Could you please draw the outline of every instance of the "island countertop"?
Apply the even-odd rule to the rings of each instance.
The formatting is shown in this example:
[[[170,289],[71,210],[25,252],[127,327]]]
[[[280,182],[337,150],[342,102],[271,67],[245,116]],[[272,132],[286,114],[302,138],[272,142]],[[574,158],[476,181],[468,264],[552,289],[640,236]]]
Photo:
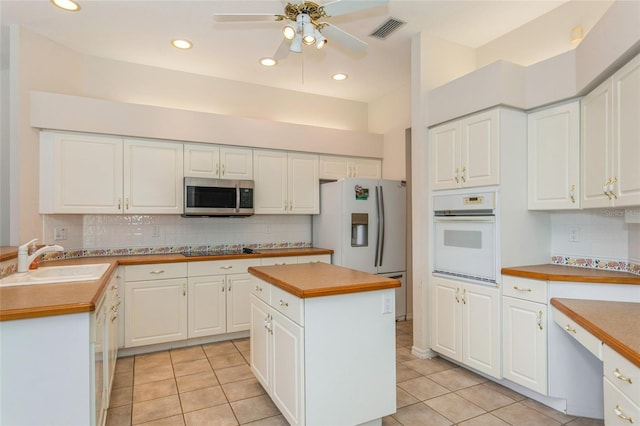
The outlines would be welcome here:
[[[324,263],[310,263],[308,264],[299,264],[252,267],[248,268],[249,273],[300,298],[305,298],[326,296],[379,290],[400,287],[400,281],[364,272]]]
[[[551,298],[551,305],[555,307],[584,328],[590,333],[640,368],[640,303],[623,302],[558,298]]]

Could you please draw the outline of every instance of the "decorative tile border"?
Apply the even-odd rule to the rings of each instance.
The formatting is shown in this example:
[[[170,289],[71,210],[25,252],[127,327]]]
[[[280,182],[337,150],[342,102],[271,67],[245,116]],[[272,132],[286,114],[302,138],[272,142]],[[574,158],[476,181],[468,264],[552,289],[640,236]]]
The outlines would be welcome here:
[[[227,244],[214,245],[184,246],[145,247],[125,248],[101,249],[88,249],[68,250],[63,253],[57,252],[44,253],[40,258],[41,261],[49,261],[63,259],[69,259],[87,257],[112,256],[146,255],[161,254],[171,254],[195,252],[221,252],[228,251],[241,252],[243,248],[247,248],[259,250],[294,248],[308,248],[313,246],[310,242],[282,242],[278,243]],[[13,259],[0,263],[0,279],[17,271],[17,259]]]
[[[552,256],[551,263],[561,265],[606,270],[628,272],[633,274],[640,275],[640,264],[624,261],[593,258],[562,256]]]

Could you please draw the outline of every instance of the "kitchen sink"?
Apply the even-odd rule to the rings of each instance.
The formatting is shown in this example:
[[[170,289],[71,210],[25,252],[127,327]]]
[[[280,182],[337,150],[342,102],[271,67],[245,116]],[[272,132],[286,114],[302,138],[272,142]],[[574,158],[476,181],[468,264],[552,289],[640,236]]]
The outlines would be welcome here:
[[[40,284],[44,284],[65,282],[90,281],[100,279],[110,266],[110,263],[100,263],[96,264],[91,264],[73,265],[44,267],[26,272],[22,273],[14,273],[0,280],[0,287],[7,286],[14,286]]]

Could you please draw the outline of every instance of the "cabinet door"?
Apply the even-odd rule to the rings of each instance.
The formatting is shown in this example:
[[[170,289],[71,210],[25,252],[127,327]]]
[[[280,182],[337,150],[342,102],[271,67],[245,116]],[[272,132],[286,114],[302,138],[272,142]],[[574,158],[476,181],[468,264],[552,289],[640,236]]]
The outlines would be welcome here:
[[[462,312],[460,300],[461,294],[461,287],[458,282],[439,277],[432,276],[433,301],[432,308],[432,346],[433,350],[458,361],[462,361]]]
[[[254,150],[254,195],[254,209],[256,214],[282,214],[286,212],[287,192],[287,157],[286,153],[277,151]]]
[[[498,130],[498,109],[489,111],[471,116],[462,120],[461,129],[462,136],[461,143],[460,171],[459,178],[463,186],[468,187],[491,185],[499,184],[499,153]]]
[[[224,147],[220,147],[220,177],[224,179],[228,179],[253,180],[253,151],[250,149]]]
[[[110,393],[114,377],[119,341],[119,337],[121,301],[119,294],[119,288],[121,280],[120,269],[113,277],[108,286],[106,300],[108,301],[106,318],[107,322],[107,357],[108,361],[106,365],[105,383],[106,397],[106,406],[109,406]]]
[[[305,425],[304,412],[304,389],[303,385],[304,379],[304,329],[275,310],[271,308],[271,323],[272,337],[271,355],[272,367],[271,386],[272,392],[271,397],[286,419],[292,425]]]
[[[503,374],[505,378],[524,386],[541,394],[547,395],[547,305],[509,297],[503,297],[502,307],[503,311]]]
[[[270,365],[271,361],[270,328],[270,309],[264,302],[254,295],[251,295],[250,320],[250,362],[251,368],[255,376],[265,389],[269,390],[270,386]]]
[[[582,185],[582,207],[606,207],[611,205],[610,197],[604,192],[603,188],[611,177],[612,152],[611,147],[613,113],[612,112],[612,80],[608,79],[585,97],[582,101],[582,130],[581,137],[582,159],[581,163]]]
[[[343,178],[352,177],[351,172],[352,171],[349,157],[327,156],[319,156],[319,179],[334,180]]]
[[[227,275],[226,279],[227,295],[227,332],[232,332],[249,330],[251,317],[250,310],[250,303],[251,285],[254,281],[254,277],[247,272],[242,274],[237,274]]]
[[[432,158],[431,162],[432,172],[432,190],[457,188],[461,186],[459,175],[460,171],[460,143],[461,139],[460,128],[460,121],[456,121],[433,128],[429,132],[429,142],[431,145],[431,150]]]
[[[46,132],[42,132],[40,138],[40,213],[70,213],[105,214],[122,213],[123,194],[122,196],[123,170],[122,166],[123,146],[121,138],[114,137]]]
[[[181,214],[183,211],[183,144],[162,142],[130,140],[125,140],[124,167],[124,213]]]
[[[501,349],[501,315],[500,290],[490,286],[465,284],[462,290],[461,300],[463,307],[462,311],[463,363],[475,369],[497,378],[502,378]]]
[[[131,347],[182,340],[187,338],[187,278],[173,279],[150,281],[129,282],[125,283],[125,347]]]
[[[297,214],[319,214],[319,185],[318,162],[318,156],[314,155],[293,153],[288,153],[288,213]]]
[[[613,169],[614,190],[619,199],[614,200],[615,206],[625,206],[640,205],[640,169],[638,165],[640,158],[640,55],[614,74],[613,81],[614,98],[613,113],[614,120],[613,124],[613,158],[614,162]]]
[[[363,178],[380,179],[382,176],[381,167],[382,163],[380,160],[366,159],[352,159],[351,166],[353,173],[353,177]]]
[[[214,146],[203,144],[184,144],[184,176],[191,177],[216,178],[220,178],[220,150],[218,146]]]
[[[226,331],[226,298],[225,275],[214,275],[212,276],[196,277],[188,279],[188,338],[199,337],[225,333]]]
[[[528,208],[533,210],[556,209],[576,209],[580,207],[579,201],[580,187],[580,113],[579,100],[570,103],[528,114]]]

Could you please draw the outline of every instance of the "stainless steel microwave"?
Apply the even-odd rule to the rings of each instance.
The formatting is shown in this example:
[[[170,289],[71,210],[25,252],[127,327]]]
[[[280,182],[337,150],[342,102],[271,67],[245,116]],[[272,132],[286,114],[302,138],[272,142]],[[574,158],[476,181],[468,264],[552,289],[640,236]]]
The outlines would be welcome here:
[[[233,180],[206,178],[202,178],[184,177],[184,211],[183,216],[249,216],[254,214],[254,182],[251,180]]]

